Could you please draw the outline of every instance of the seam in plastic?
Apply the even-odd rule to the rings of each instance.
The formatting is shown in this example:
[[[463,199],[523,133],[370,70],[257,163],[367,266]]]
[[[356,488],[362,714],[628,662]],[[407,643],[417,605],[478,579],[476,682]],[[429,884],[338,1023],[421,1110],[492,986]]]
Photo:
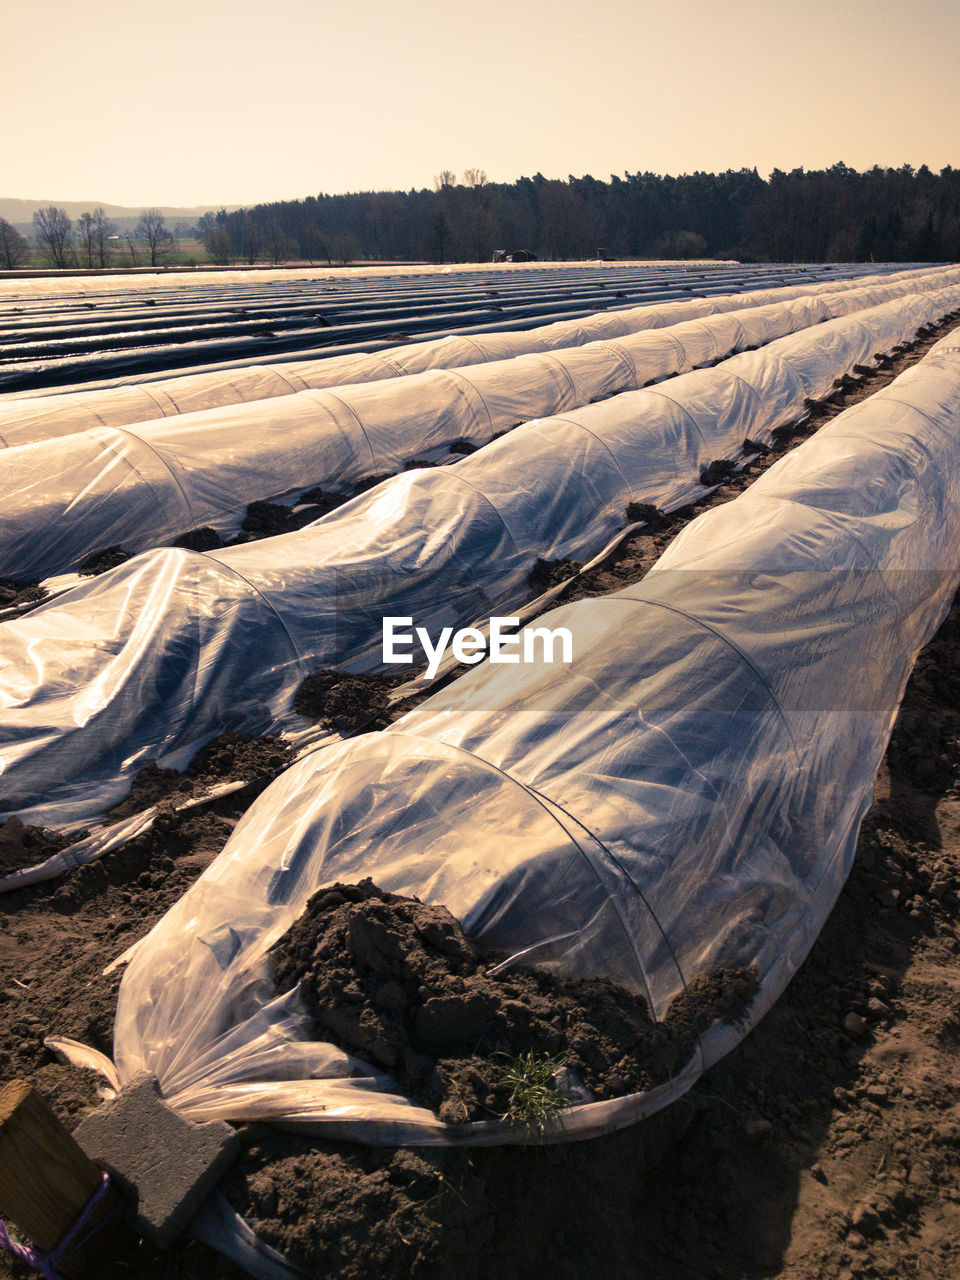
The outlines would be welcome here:
[[[756,388],[740,374],[727,370],[726,372],[751,393],[756,402],[761,415],[770,413],[768,409]],[[773,361],[781,360],[781,358],[777,353],[773,353]],[[795,332],[803,332],[803,330],[799,330]],[[764,423],[765,430],[767,425]]]
[[[661,390],[652,387],[644,389],[650,394],[658,396],[676,407],[689,421],[694,428],[701,441],[702,445],[706,450],[706,439],[702,431],[690,411],[684,406]]]
[[[575,401],[577,396],[577,389],[572,375],[563,362],[562,358],[551,352],[543,352],[542,355],[547,361],[559,367],[568,384],[568,388]],[[575,350],[582,350],[586,347],[592,345],[592,343],[587,343],[582,347]],[[604,339],[595,340],[598,344],[606,344]]]
[[[642,330],[637,334],[624,334],[620,338],[604,340],[604,344],[616,357],[621,363],[627,375],[633,382],[633,390],[641,389],[638,379],[637,364],[626,347],[622,344],[622,338],[627,338],[638,336],[642,333],[658,333],[659,329]],[[671,337],[671,341],[676,341]]]
[[[878,395],[878,399],[882,399],[882,403],[893,403],[916,412],[921,416],[933,427],[940,432],[945,430],[943,424],[918,406],[893,395],[885,395],[882,390]]]
[[[476,485],[457,473],[455,468],[443,468],[446,473],[445,479],[451,479],[467,487],[481,498],[492,510],[501,524],[517,555],[522,557],[523,553],[517,543],[512,531],[506,522],[501,512],[487,495]]]

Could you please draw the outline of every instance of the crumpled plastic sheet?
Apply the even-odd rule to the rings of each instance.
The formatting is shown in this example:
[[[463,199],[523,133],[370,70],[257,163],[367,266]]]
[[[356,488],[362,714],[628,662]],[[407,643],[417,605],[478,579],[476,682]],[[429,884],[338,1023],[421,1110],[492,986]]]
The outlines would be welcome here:
[[[405,376],[441,368],[453,368],[580,345],[603,338],[615,338],[646,329],[668,326],[688,319],[756,305],[876,285],[912,283],[912,291],[925,287],[923,280],[952,283],[957,269],[946,267],[931,273],[930,268],[780,287],[612,311],[587,318],[562,321],[525,331],[451,336],[412,343],[370,354],[353,354],[279,364],[255,365],[206,373],[183,374],[148,383],[0,400],[0,447],[11,447],[98,427],[121,427],[162,417],[291,394],[295,392]]]
[[[118,545],[131,554],[172,541],[178,535],[204,526],[237,532],[249,501],[287,499],[314,486],[345,494],[365,478],[394,474],[412,462],[447,463],[458,441],[476,448],[527,420],[561,413],[708,364],[814,324],[904,296],[905,284],[884,282],[859,289],[822,294],[686,321],[673,326],[576,347],[462,368],[415,374],[387,385],[372,383],[306,392],[140,424],[136,429],[105,427],[0,452],[0,487],[6,495],[0,515],[0,574],[30,581],[69,571],[99,550]],[[920,284],[944,278],[941,270],[921,279]]]
[[[381,665],[382,617],[409,616],[435,636],[441,626],[464,626],[516,607],[528,595],[528,577],[536,559],[584,558],[605,546],[624,524],[626,506],[635,499],[670,511],[703,494],[699,473],[713,459],[739,456],[745,439],[768,441],[776,428],[805,416],[805,403],[829,392],[837,375],[910,338],[919,327],[960,307],[960,287],[910,297],[806,330],[701,371],[559,417],[528,424],[452,468],[414,471],[396,477],[297,533],[205,555],[173,549],[149,552],[0,627],[0,775],[7,804],[26,820],[57,826],[97,816],[126,793],[131,776],[148,761],[181,768],[204,742],[225,729],[254,733],[286,725],[294,692],[309,671],[336,665],[360,671]]]
[[[945,347],[839,417],[772,467],[737,499],[703,515],[686,528],[642,582],[614,594],[560,607],[535,624],[571,630],[575,660],[563,670],[543,664],[475,668],[387,729],[311,753],[273,783],[248,811],[220,856],[137,947],[120,986],[113,1055],[121,1082],[143,1068],[157,1074],[166,1100],[191,1118],[274,1119],[310,1132],[374,1143],[510,1143],[530,1136],[495,1121],[450,1128],[399,1094],[391,1081],[328,1043],[308,1041],[297,992],[273,996],[267,952],[324,884],[369,876],[386,889],[448,906],[480,945],[573,976],[605,976],[645,995],[658,1018],[682,987],[714,965],[756,966],[761,988],[743,1027],[715,1023],[679,1075],[645,1093],[568,1108],[544,1136],[555,1141],[597,1134],[631,1123],[676,1099],[771,1007],[806,956],[843,886],[900,699],[916,656],[944,618],[960,580],[960,350]]]

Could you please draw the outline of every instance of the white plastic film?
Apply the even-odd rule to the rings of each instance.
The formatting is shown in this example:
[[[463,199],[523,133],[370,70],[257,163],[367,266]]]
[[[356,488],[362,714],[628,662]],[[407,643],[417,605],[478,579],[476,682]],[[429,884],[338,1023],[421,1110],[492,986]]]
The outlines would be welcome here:
[[[193,1118],[274,1118],[324,1134],[378,1143],[526,1142],[528,1135],[494,1122],[450,1128],[397,1093],[390,1082],[328,1043],[308,1041],[296,992],[272,998],[268,951],[323,885],[370,876],[385,889],[448,905],[479,944],[575,976],[606,976],[644,993],[658,1016],[683,986],[714,965],[756,966],[761,988],[744,1027],[714,1024],[681,1074],[647,1093],[568,1108],[549,1136],[554,1140],[598,1133],[636,1120],[676,1098],[771,1006],[804,959],[842,888],[902,692],[917,654],[941,622],[960,581],[960,352],[946,347],[844,414],[772,468],[741,496],[692,522],[642,582],[613,595],[564,606],[536,622],[572,632],[574,660],[562,670],[545,664],[478,667],[386,729],[313,752],[277,780],[249,810],[221,855],[140,944],[120,985],[114,1056],[121,1081],[144,1067],[158,1075],[166,1100]]]
[[[423,469],[395,477],[297,533],[204,555],[172,549],[149,552],[0,627],[0,775],[7,804],[31,820],[56,825],[97,815],[123,796],[135,771],[151,761],[181,767],[207,739],[227,728],[263,732],[285,724],[295,690],[305,674],[326,666],[363,670],[380,666],[383,616],[412,616],[433,635],[439,626],[464,626],[510,610],[525,601],[536,559],[588,558],[622,529],[631,500],[672,510],[703,494],[699,472],[713,460],[740,456],[745,438],[761,439],[805,414],[805,401],[855,365],[910,338],[919,326],[960,307],[959,287],[883,305],[861,315],[828,322],[705,370],[520,428],[451,468]]]
[[[902,296],[897,282],[734,311],[591,344],[451,370],[414,374],[389,384],[365,383],[301,393],[156,420],[123,430],[102,428],[0,452],[0,484],[6,496],[0,518],[0,574],[25,581],[72,570],[94,553],[119,544],[129,553],[148,550],[200,526],[235,533],[250,501],[281,499],[315,487],[344,494],[371,477],[383,477],[415,462],[445,463],[458,443],[476,448],[526,420],[557,414],[703,365],[830,318],[840,298],[844,315],[854,303],[871,311],[891,294],[907,309],[912,298],[939,296],[943,290]],[[823,363],[817,347],[810,359]]]
[[[375,353],[346,355],[177,375],[146,383],[0,400],[0,446],[13,447],[98,426],[127,426],[157,418],[286,395],[307,388],[315,389],[403,376],[440,368],[452,368],[573,346],[682,322],[687,319],[802,297],[835,294],[866,287],[891,288],[906,292],[944,286],[960,278],[956,267],[944,267],[770,288],[636,307],[545,325],[525,331],[447,336],[404,345]],[[893,292],[875,298],[878,303]]]

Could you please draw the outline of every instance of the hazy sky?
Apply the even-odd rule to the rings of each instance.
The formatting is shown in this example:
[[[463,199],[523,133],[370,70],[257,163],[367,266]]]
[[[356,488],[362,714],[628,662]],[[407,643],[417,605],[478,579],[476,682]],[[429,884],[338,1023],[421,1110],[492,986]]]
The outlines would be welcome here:
[[[480,166],[493,181],[541,172],[550,177],[647,171],[676,173],[756,165],[760,172],[831,164],[960,166],[960,3],[956,0],[624,0],[351,0],[49,0],[42,6],[8,5],[0,51],[0,117],[6,122],[0,158],[0,196],[112,202],[126,205],[244,203],[333,191],[427,187],[439,170]]]

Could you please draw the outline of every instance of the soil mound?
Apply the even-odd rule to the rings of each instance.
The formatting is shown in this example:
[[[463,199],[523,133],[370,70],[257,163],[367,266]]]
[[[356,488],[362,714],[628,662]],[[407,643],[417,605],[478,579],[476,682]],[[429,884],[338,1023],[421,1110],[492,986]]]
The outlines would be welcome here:
[[[226,781],[243,780],[249,783],[253,794],[257,794],[275,777],[292,763],[293,755],[289,746],[276,738],[225,733],[213,739],[200,750],[184,771],[162,768],[151,762],[137,773],[127,797],[110,811],[110,820],[118,820],[155,805],[172,808],[211,787]]]
[[[131,553],[126,552],[121,545],[116,544],[89,555],[80,565],[77,570],[78,574],[82,576],[97,576],[119,566],[131,558]]]
[[[390,1074],[407,1093],[432,1108],[449,1124],[504,1116],[531,1124],[569,1100],[605,1099],[645,1090],[677,1073],[689,1059],[701,1034],[718,1017],[734,1023],[743,1017],[756,992],[756,976],[745,970],[718,969],[699,980],[674,1001],[662,1023],[654,1021],[643,998],[604,980],[572,980],[532,970],[493,971],[497,958],[480,954],[448,910],[384,892],[367,879],[355,885],[339,884],[316,893],[299,919],[273,949],[277,990],[284,993],[298,984],[318,1034]]]
[[[46,595],[45,589],[35,582],[26,582],[0,576],[0,610],[11,608],[33,601],[40,602]]]
[[[0,820],[0,876],[14,871],[40,863],[69,845],[76,836],[68,838],[51,831],[25,824],[15,814],[4,820]]]
[[[381,673],[353,674],[327,669],[313,674],[305,679],[295,695],[293,706],[297,713],[327,728],[346,734],[357,733],[386,727],[392,718],[388,713],[389,696],[393,689],[410,677],[406,675],[389,675]]]
[[[539,557],[528,577],[530,589],[537,595],[574,577],[582,569],[582,562],[569,559],[547,560]]]

